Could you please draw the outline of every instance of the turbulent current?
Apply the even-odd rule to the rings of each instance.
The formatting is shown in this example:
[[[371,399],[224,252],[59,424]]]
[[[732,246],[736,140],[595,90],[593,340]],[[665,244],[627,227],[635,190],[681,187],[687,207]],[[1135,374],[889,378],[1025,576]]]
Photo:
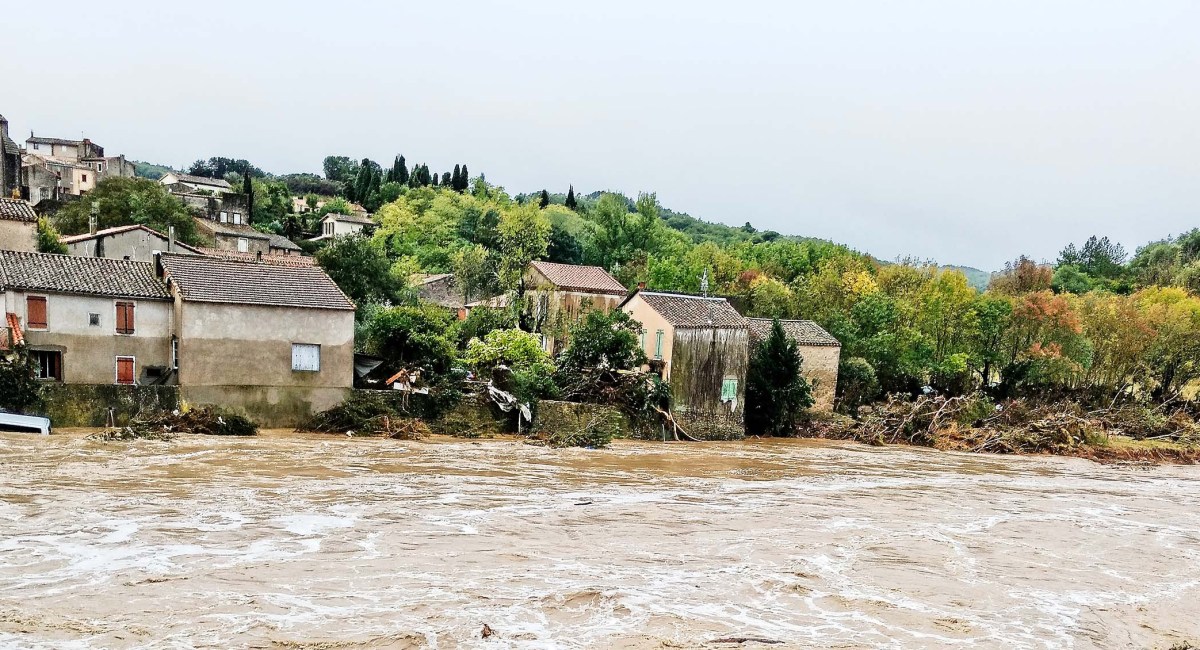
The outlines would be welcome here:
[[[182,437],[172,442],[102,443],[76,435],[41,437],[0,433],[0,648],[366,647],[371,648],[752,648],[1165,648],[1200,638],[1200,469],[1193,467],[1120,468],[1065,458],[985,456],[804,441],[685,444],[622,443],[609,450],[553,450],[512,441],[401,441],[269,433],[255,438]]]

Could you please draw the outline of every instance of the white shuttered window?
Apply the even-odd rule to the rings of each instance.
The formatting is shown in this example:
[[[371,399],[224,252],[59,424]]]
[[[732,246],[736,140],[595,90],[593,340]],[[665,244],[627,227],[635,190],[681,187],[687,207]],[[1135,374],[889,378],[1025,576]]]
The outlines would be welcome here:
[[[316,344],[310,344],[292,343],[292,367],[293,371],[307,371],[318,372],[320,369],[320,346]]]

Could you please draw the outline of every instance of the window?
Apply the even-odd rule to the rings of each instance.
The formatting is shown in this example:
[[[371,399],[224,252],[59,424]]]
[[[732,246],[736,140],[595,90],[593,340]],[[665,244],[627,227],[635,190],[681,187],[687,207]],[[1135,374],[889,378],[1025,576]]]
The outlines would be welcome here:
[[[318,372],[320,369],[320,346],[315,344],[306,344],[294,343],[292,346],[292,367],[293,371],[305,371]]]
[[[33,146],[34,150],[40,150],[40,145],[37,143],[33,143]]]
[[[116,331],[118,334],[131,335],[135,333],[135,303],[129,302],[116,302]]]
[[[646,331],[644,328],[640,330],[639,339],[639,345],[644,352],[646,349]]]
[[[43,380],[62,381],[62,353],[58,351],[52,351],[34,350],[31,355],[38,365],[37,374],[38,379]]]
[[[662,358],[664,330],[656,330],[655,349],[655,353],[654,355],[655,359],[661,360]]]
[[[103,172],[104,170],[104,163],[102,162],[98,162],[96,168],[98,172]]]
[[[31,330],[44,330],[48,329],[47,313],[47,298],[43,296],[27,296],[27,311],[26,316],[27,324],[27,328]]]
[[[722,383],[720,400],[723,402],[733,401],[737,398],[738,380],[734,378],[725,378]]]
[[[99,313],[89,313],[89,326],[100,326],[101,322]]]
[[[135,384],[135,357],[119,356],[116,359],[116,384],[131,385]]]
[[[82,182],[86,183],[88,180],[88,175],[86,174],[82,174]]]
[[[171,368],[178,370],[179,339],[177,337],[172,337],[171,346]]]
[[[237,252],[248,252],[248,240],[244,238],[237,238]]]
[[[241,218],[241,214],[234,212],[232,215],[232,223],[239,226],[242,222]]]
[[[228,222],[228,212],[224,211],[221,211],[219,215],[219,222],[224,223]]]

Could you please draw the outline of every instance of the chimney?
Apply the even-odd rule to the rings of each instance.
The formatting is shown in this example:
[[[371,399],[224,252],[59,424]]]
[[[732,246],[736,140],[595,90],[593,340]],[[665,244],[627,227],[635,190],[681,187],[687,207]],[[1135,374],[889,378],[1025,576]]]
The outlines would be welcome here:
[[[261,250],[258,251],[256,251],[256,259],[259,263],[260,262],[262,261],[263,255]]]
[[[172,224],[168,229],[168,241],[167,252],[174,252],[175,234],[175,228]]]
[[[641,281],[637,283],[637,288],[640,292],[640,290],[645,290],[646,288],[646,283],[645,281]]]
[[[96,214],[91,214],[88,219],[89,229],[89,234],[94,236],[97,232],[98,228],[98,222]]]

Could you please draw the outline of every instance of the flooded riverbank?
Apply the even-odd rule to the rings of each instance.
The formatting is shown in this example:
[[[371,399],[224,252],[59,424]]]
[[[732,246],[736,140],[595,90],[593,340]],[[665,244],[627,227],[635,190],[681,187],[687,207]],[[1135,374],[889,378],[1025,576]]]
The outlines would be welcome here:
[[[0,648],[337,647],[409,648],[720,647],[722,639],[745,638],[784,642],[769,647],[1165,648],[1183,640],[1200,641],[1200,508],[1194,507],[1200,469],[1193,467],[1116,468],[1067,458],[990,456],[800,440],[691,444],[621,443],[609,450],[553,450],[512,441],[407,442],[274,433],[245,439],[184,436],[172,442],[101,443],[78,436],[0,436]],[[484,641],[485,623],[497,634]]]

